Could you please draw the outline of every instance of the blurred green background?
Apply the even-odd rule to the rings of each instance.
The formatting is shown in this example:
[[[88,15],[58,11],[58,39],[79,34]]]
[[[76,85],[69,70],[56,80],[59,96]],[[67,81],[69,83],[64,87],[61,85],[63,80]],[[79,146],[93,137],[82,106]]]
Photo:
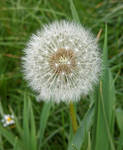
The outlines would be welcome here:
[[[114,117],[114,125],[112,134],[114,147],[118,150],[122,150],[123,132],[123,125],[120,124],[123,122],[123,74],[121,70],[123,66],[123,34],[122,36],[123,28],[123,1],[119,0],[73,0],[24,0],[0,0],[0,111],[1,115],[0,118],[5,114],[14,114],[18,123],[15,128],[3,128],[1,123],[0,130],[0,150],[11,150],[9,149],[21,150],[22,140],[26,142],[24,146],[26,150],[34,150],[38,149],[49,150],[64,150],[68,149],[68,143],[73,136],[71,127],[70,126],[70,121],[68,105],[62,103],[59,105],[45,104],[36,102],[34,94],[28,87],[26,82],[23,80],[23,76],[21,72],[21,57],[23,54],[23,50],[31,34],[34,33],[45,24],[55,20],[66,19],[71,20],[79,18],[81,24],[92,31],[96,36],[100,29],[102,29],[102,31],[99,42],[101,50],[103,50],[105,35],[105,33],[107,37],[108,65],[113,76],[114,90],[113,96],[115,94],[116,100],[112,108],[116,110]],[[87,112],[90,105],[90,96],[84,98],[76,104],[77,118],[79,124]],[[95,130],[89,132],[88,136],[81,146],[81,150],[90,150],[93,146],[92,146],[96,141],[93,142],[90,137],[93,137],[96,127]],[[68,150],[80,150],[73,145],[73,148]],[[105,25],[107,23],[107,30],[106,32]],[[30,133],[27,128],[31,129]],[[95,146],[95,150],[99,147]],[[112,147],[107,149],[112,150]],[[42,129],[40,126],[43,124]],[[93,126],[96,126],[96,122]],[[22,132],[22,135],[18,134]],[[103,150],[107,150],[105,147]],[[109,142],[110,144],[110,137]]]

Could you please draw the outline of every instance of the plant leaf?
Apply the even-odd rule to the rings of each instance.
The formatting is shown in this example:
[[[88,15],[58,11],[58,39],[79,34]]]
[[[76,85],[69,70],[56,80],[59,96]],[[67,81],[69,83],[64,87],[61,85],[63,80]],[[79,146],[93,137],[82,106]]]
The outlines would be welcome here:
[[[102,81],[100,81],[100,86],[97,91],[96,106],[96,137],[94,141],[95,145],[95,150],[107,150],[111,149],[114,150],[113,137],[114,119],[114,115],[115,99],[115,95],[114,84],[111,72],[108,66],[108,59],[107,42],[107,24],[105,27],[105,37],[104,41],[103,58],[103,63],[105,67],[105,71],[104,69]]]
[[[74,21],[80,23],[80,21],[77,11],[73,2],[73,0],[69,0],[71,10],[72,14],[72,17]]]
[[[122,150],[123,148],[123,109],[122,111],[119,107],[116,111],[116,117],[118,126],[120,130],[120,134],[119,139],[118,146],[117,150]]]
[[[94,106],[92,106],[88,111],[84,117],[84,118],[81,122],[80,126],[77,131],[75,135],[73,137],[68,147],[68,150],[73,150],[77,149],[75,150],[80,150],[82,146],[82,145],[84,142],[84,141],[88,136],[88,132],[93,122],[94,112]]]
[[[53,103],[49,102],[48,103],[44,103],[40,117],[40,124],[38,136],[39,145],[38,149],[39,147],[39,150],[41,149],[42,143],[43,138],[45,130],[47,123],[48,118],[49,116],[51,105]]]

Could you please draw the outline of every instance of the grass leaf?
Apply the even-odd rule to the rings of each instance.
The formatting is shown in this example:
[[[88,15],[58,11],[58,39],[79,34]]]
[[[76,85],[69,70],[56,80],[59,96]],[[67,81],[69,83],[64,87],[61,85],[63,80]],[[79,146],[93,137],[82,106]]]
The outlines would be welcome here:
[[[103,61],[105,68],[103,75],[103,78],[101,82],[100,80],[100,87],[97,91],[96,109],[96,113],[97,117],[96,122],[96,131],[95,146],[95,150],[110,150],[108,149],[114,150],[113,137],[114,119],[114,113],[115,101],[115,97],[114,84],[111,72],[108,66],[108,57],[107,40],[107,24],[105,27],[105,37],[104,42],[103,57]]]
[[[37,144],[36,131],[35,123],[33,111],[32,107],[31,100],[29,100],[30,104],[30,117],[31,115],[30,120],[30,126],[31,130],[30,128],[31,132],[30,130],[31,134],[30,132],[31,147],[32,150],[36,150],[37,148]]]
[[[120,130],[120,134],[118,144],[118,146],[117,150],[122,150],[123,148],[123,109],[122,111],[119,107],[116,111],[116,117],[118,126]]]
[[[24,103],[23,116],[23,128],[24,132],[22,133],[24,133],[23,138],[23,140],[25,144],[23,145],[25,145],[25,149],[29,149],[30,148],[30,144],[29,140],[30,136],[29,131],[29,111],[28,100],[27,93],[25,93],[24,96]]]
[[[73,19],[74,21],[80,23],[80,21],[77,11],[73,2],[73,0],[69,0],[71,10]]]
[[[14,148],[16,142],[20,148],[22,148],[22,144],[20,140],[18,139],[17,138],[10,130],[8,131],[5,129],[0,125],[0,134],[11,144]]]
[[[78,150],[81,150],[82,145],[87,137],[88,137],[88,133],[91,126],[93,122],[94,112],[94,106],[92,106],[88,111],[84,117],[84,118],[81,122],[80,126],[77,131],[75,135],[73,137],[68,147],[68,150],[76,150],[74,149]]]
[[[47,123],[47,122],[49,115],[51,106],[51,102],[47,102],[49,103],[44,103],[40,117],[40,124],[38,136],[39,146],[38,145],[39,150],[41,149],[42,143],[43,138],[45,130]]]

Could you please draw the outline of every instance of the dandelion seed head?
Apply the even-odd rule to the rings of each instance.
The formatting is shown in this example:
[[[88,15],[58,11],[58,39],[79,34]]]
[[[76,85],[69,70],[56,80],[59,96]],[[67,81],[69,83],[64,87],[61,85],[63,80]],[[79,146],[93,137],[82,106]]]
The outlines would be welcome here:
[[[92,90],[94,85],[98,82],[101,71],[101,57],[96,39],[91,33],[82,26],[72,22],[62,21],[58,21],[60,22],[55,22],[44,26],[41,30],[37,32],[34,36],[33,34],[24,51],[25,55],[22,59],[23,66],[23,70],[25,77],[29,84],[39,95],[37,100],[43,100],[47,101],[52,100],[58,103],[61,101],[69,102],[70,101],[78,101],[82,95],[84,96],[88,94]]]

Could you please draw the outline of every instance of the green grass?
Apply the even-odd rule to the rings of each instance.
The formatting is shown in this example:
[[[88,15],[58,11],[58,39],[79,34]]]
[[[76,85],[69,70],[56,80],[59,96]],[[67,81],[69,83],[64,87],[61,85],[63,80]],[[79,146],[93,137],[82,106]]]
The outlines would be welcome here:
[[[9,128],[11,127],[4,128],[0,122],[0,150],[68,150],[122,150],[123,148],[123,96],[123,79],[121,70],[123,65],[122,60],[123,51],[122,46],[122,35],[123,27],[122,25],[123,5],[120,0],[103,1],[97,0],[92,1],[90,0],[83,1],[79,0],[69,0],[65,1],[57,0],[41,0],[37,1],[31,0],[13,0],[9,1],[1,0],[0,3],[0,120],[4,114],[14,114],[16,122],[16,128]],[[37,29],[41,28],[43,24],[56,20],[59,20],[64,19],[73,20],[79,22],[86,27],[92,30],[92,31],[96,36],[100,29],[102,29],[102,33],[99,42],[102,52],[105,69],[99,85],[95,88],[95,92],[84,98],[76,104],[77,118],[79,125],[79,127],[75,135],[73,136],[69,114],[69,106],[63,103],[59,105],[48,103],[40,103],[36,102],[34,94],[31,89],[28,88],[27,83],[23,80],[23,76],[21,72],[21,61],[20,59],[23,54],[22,51],[31,34],[35,32]]]

